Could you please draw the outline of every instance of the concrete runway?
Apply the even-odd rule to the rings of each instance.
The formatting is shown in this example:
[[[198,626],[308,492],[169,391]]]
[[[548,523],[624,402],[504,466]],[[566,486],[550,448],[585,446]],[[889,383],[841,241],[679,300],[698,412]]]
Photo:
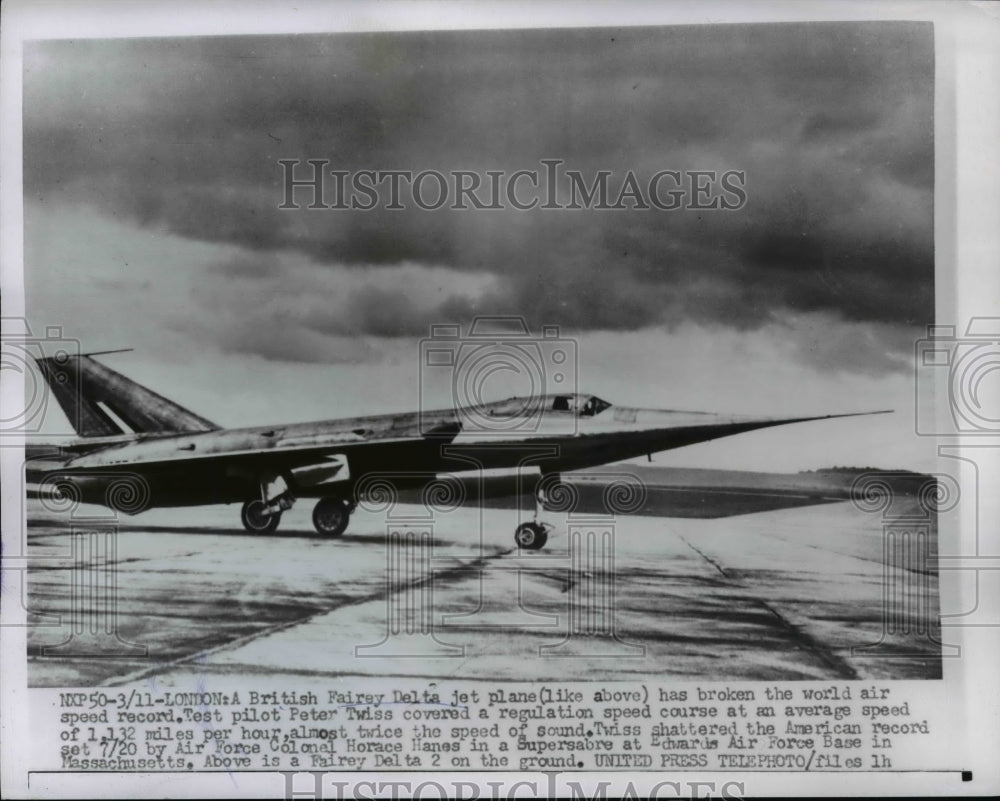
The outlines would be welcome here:
[[[498,680],[667,679],[730,680],[940,678],[941,671],[937,629],[938,594],[932,531],[929,569],[920,560],[886,566],[881,520],[844,502],[711,519],[544,515],[556,528],[543,552],[518,552],[512,541],[518,510],[463,508],[427,519],[424,507],[399,506],[387,529],[403,534],[388,545],[386,515],[358,510],[345,537],[332,541],[313,533],[306,501],[287,512],[276,535],[249,535],[239,527],[237,506],[154,511],[120,521],[115,537],[99,534],[113,526],[84,519],[85,507],[70,521],[29,501],[29,686],[87,686],[144,680],[167,684],[198,674],[311,679],[359,675]],[[113,586],[114,616],[101,598]],[[883,595],[891,589],[887,619]]]

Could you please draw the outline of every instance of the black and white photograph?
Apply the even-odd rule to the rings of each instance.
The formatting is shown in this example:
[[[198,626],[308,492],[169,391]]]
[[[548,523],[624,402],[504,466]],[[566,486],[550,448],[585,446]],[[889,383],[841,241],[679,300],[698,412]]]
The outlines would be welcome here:
[[[959,648],[942,628],[942,530],[956,526],[970,497],[939,438],[996,432],[987,367],[967,368],[1000,333],[997,318],[944,319],[955,277],[942,274],[936,212],[940,56],[932,20],[885,18],[637,24],[562,24],[369,26],[269,32],[30,37],[21,42],[23,314],[4,313],[4,369],[24,380],[24,409],[3,415],[4,435],[24,443],[15,501],[24,511],[20,641],[27,689],[52,692],[53,770],[284,771],[288,798],[294,771],[721,769],[867,771],[907,768],[890,749],[900,740],[925,752],[950,727],[889,687],[939,688]]]
[[[29,547],[59,550],[81,500],[116,510],[116,656],[86,663],[43,616],[65,612],[72,597],[64,565],[30,576],[32,681],[60,685],[176,670],[264,669],[321,671],[513,678],[940,678],[932,507],[912,565],[883,550],[882,517],[852,502],[852,486],[870,494],[888,483],[918,510],[931,467],[910,427],[912,344],[934,318],[932,26],[889,22],[128,39],[30,43],[25,58],[25,279],[30,322],[57,321],[76,349],[61,365],[55,353],[39,362],[49,395],[73,425],[69,446],[29,449]],[[416,558],[413,582],[433,582],[433,609],[406,582],[385,586],[387,526],[401,529],[401,559]],[[388,623],[414,635],[399,656],[428,640],[428,660],[355,659],[354,646],[378,643]],[[897,610],[883,610],[883,577],[893,569],[916,571]],[[401,594],[431,620],[386,620],[387,593]],[[579,659],[544,659],[545,649],[578,647]],[[890,631],[884,611],[916,616]],[[531,496],[549,491],[552,520]],[[608,637],[588,660],[588,635]]]

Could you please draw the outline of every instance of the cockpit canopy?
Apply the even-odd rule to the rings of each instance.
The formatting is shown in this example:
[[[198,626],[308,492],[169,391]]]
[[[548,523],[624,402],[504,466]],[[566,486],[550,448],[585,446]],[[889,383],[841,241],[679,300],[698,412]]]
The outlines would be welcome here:
[[[578,417],[594,417],[612,406],[612,404],[596,396],[577,393],[562,393],[528,397],[512,397],[506,400],[484,404],[476,408],[492,417],[516,417],[527,415],[554,413],[561,413]]]
[[[612,404],[593,395],[589,396],[578,394],[553,395],[550,411],[574,413],[581,417],[592,417],[611,407]]]

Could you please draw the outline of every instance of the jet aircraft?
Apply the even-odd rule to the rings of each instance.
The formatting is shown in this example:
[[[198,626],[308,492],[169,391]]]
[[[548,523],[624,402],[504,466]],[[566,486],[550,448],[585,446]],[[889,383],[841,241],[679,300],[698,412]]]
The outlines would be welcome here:
[[[52,498],[99,504],[131,514],[157,507],[241,503],[241,524],[250,532],[274,532],[282,516],[299,498],[317,499],[311,519],[318,533],[332,537],[342,536],[359,501],[389,484],[394,490],[426,489],[442,475],[497,473],[506,470],[535,477],[536,519],[518,525],[514,540],[521,549],[543,548],[551,528],[537,519],[561,473],[604,464],[779,425],[877,412],[795,417],[742,417],[699,412],[621,407],[593,395],[574,392],[539,395],[446,409],[354,417],[316,422],[225,429],[100,363],[93,357],[116,351],[36,359],[39,369],[78,437],[58,444],[29,441],[26,451],[26,483]]]

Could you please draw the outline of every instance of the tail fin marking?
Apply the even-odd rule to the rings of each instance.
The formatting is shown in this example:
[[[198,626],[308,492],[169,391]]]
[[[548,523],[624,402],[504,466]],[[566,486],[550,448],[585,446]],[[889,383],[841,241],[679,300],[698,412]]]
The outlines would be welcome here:
[[[199,416],[153,391],[99,363],[89,356],[73,356],[61,361],[51,357],[36,360],[52,392],[79,436],[84,437],[112,436],[123,433],[122,424],[135,433],[191,433],[217,430],[219,426]]]

